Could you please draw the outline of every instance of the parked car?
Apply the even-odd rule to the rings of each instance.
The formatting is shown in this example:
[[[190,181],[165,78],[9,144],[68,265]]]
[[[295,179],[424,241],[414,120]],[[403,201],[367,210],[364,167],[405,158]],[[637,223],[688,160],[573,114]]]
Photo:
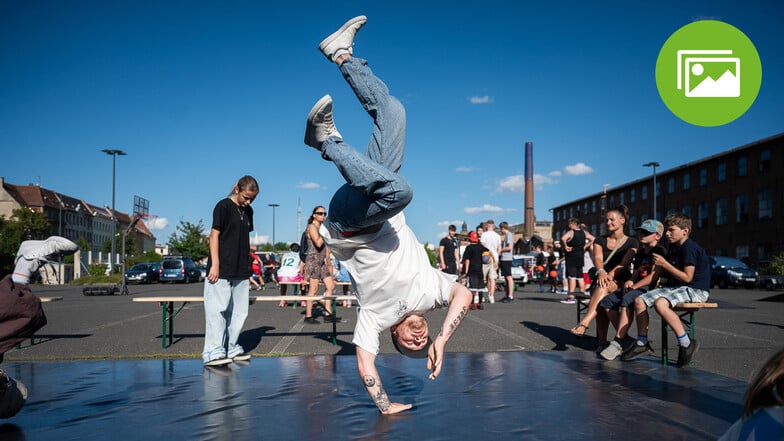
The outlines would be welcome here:
[[[206,265],[199,265],[198,267],[201,275],[199,280],[200,282],[204,281],[207,277],[207,269]]]
[[[750,289],[756,286],[758,279],[758,274],[744,263],[738,259],[720,256],[710,256],[711,266],[711,286],[717,286],[722,289],[732,286],[743,286]]]
[[[165,257],[161,264],[162,270],[160,277],[160,282],[178,282],[191,283],[191,281],[199,281],[201,278],[201,272],[192,259],[185,257]]]
[[[126,271],[124,276],[127,283],[156,283],[159,281],[161,272],[161,265],[158,263],[148,262],[146,263],[138,263],[136,264]]]
[[[758,269],[759,276],[758,277],[758,287],[763,288],[769,291],[784,288],[784,273],[780,274],[776,273],[782,270],[778,267],[773,266],[773,262],[768,260],[759,262]]]
[[[529,270],[535,260],[533,256],[523,255],[513,255],[512,268],[511,270],[513,279],[517,285],[522,286],[529,282]]]

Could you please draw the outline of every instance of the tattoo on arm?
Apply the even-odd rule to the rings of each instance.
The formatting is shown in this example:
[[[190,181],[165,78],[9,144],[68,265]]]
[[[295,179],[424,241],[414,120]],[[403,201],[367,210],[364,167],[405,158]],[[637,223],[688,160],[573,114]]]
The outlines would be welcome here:
[[[366,375],[363,380],[366,387],[369,388],[375,386],[376,382],[375,378],[369,375]]]
[[[384,389],[379,384],[379,388],[376,394],[372,398],[375,403],[379,409],[383,412],[387,411],[390,407],[390,401]]]

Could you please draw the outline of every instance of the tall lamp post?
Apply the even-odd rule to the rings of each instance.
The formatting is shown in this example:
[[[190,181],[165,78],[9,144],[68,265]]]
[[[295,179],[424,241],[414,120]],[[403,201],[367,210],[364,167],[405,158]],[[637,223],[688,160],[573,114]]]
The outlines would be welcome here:
[[[116,251],[116,226],[115,203],[115,189],[116,167],[116,155],[127,155],[124,151],[117,149],[103,149],[102,152],[112,156],[112,211],[111,216],[112,224],[111,247],[111,255],[109,260],[110,266],[110,271],[113,271],[114,258]]]
[[[642,165],[645,167],[652,167],[653,171],[653,219],[656,219],[657,215],[657,189],[656,172],[656,168],[661,165],[657,162],[650,162]]]
[[[273,220],[272,227],[273,225],[272,234],[272,244],[273,252],[276,243],[275,240],[275,211],[278,206],[279,208],[279,204],[275,203],[270,203],[272,204],[268,204],[268,206],[272,207],[273,213]]]

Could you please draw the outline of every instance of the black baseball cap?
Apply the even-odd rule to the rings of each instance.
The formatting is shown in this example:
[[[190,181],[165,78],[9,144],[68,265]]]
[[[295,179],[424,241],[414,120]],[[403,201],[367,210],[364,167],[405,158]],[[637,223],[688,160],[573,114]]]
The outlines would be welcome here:
[[[414,351],[404,347],[398,344],[398,340],[395,334],[391,334],[393,344],[395,348],[399,353],[408,357],[418,359],[427,358],[429,348],[432,344],[432,340],[429,336],[426,345],[422,349]]]

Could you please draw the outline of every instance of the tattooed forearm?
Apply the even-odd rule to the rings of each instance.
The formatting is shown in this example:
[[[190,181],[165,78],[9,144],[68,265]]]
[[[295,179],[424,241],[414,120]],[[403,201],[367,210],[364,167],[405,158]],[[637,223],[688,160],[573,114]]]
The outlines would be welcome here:
[[[376,382],[375,378],[369,375],[366,375],[363,379],[364,383],[367,388],[373,387],[376,383]]]
[[[461,322],[467,314],[467,310],[464,306],[460,312],[458,316],[448,325],[448,335],[451,335],[459,326]],[[443,328],[440,332],[440,335],[444,336],[444,331]]]
[[[391,404],[389,399],[383,387],[379,385],[378,391],[371,397],[381,412],[385,412],[389,410]]]

